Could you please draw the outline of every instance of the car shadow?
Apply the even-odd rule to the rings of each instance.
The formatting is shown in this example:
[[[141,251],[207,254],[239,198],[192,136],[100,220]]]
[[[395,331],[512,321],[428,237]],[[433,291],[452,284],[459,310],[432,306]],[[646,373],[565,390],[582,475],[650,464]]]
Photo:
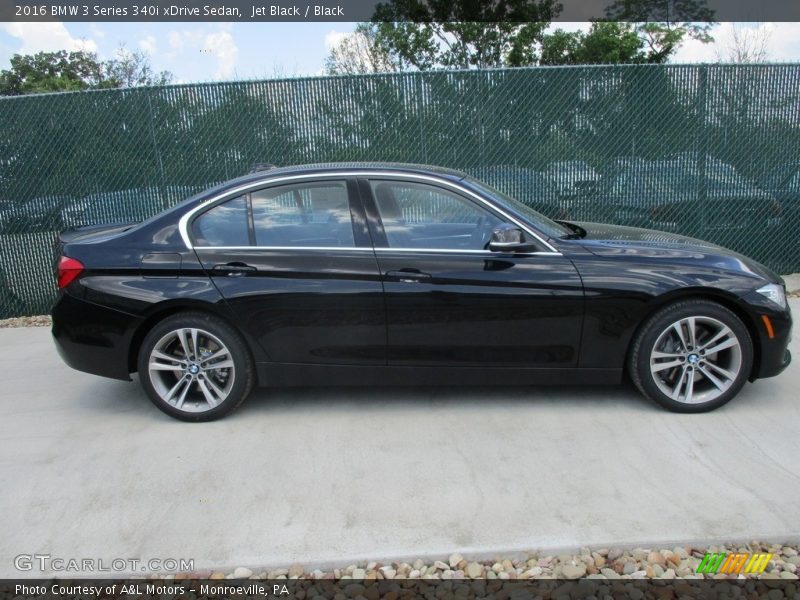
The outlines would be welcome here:
[[[617,385],[595,386],[556,385],[544,386],[363,386],[255,388],[242,406],[226,419],[259,413],[287,415],[293,413],[307,415],[314,412],[356,409],[390,413],[433,407],[456,411],[484,407],[488,410],[529,406],[560,406],[571,410],[613,406],[638,411],[661,410],[658,406],[643,398],[630,383]],[[110,413],[148,412],[155,417],[164,416],[149,401],[134,374],[130,384],[98,379],[90,385],[94,390],[83,394],[83,403],[90,403],[94,409]]]
[[[362,386],[255,388],[240,408],[223,420],[264,415],[309,417],[316,413],[329,415],[338,411],[344,414],[356,410],[391,416],[422,409],[457,411],[496,410],[564,409],[565,415],[576,412],[613,409],[621,414],[668,413],[664,409],[641,395],[631,382],[626,381],[619,385],[477,386]],[[85,395],[81,405],[90,404],[92,409],[117,414],[139,413],[144,419],[157,418],[171,419],[156,409],[148,399],[135,374],[129,385],[99,379],[91,386],[95,391]],[[771,379],[752,385],[748,383],[735,400],[717,411],[763,409],[771,394],[766,388]]]
[[[630,410],[649,410],[656,406],[642,397],[631,384],[607,386],[439,386],[323,387],[259,388],[254,391],[237,413],[271,412],[276,413],[303,412],[355,408],[368,409],[372,411],[394,412],[431,407],[452,410],[473,410],[481,406],[493,411],[499,408],[520,408],[524,406],[562,406],[569,409],[589,409],[599,406],[607,406],[611,403]]]

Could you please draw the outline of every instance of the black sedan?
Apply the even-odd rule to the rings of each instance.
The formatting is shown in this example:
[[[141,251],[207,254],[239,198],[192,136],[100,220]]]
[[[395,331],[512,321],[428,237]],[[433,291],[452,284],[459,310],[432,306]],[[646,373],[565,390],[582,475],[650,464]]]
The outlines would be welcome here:
[[[720,407],[736,395],[746,382],[779,374],[788,364],[791,317],[782,280],[764,266],[721,247],[678,235],[618,226],[553,221],[473,178],[452,170],[408,165],[353,164],[276,168],[229,181],[139,224],[80,228],[60,235],[59,296],[53,310],[53,336],[62,358],[75,369],[125,381],[136,371],[149,397],[164,412],[184,420],[203,421],[221,417],[242,403],[254,386],[314,385],[461,384],[534,385],[564,383],[617,384],[627,373],[643,394],[671,410],[696,413]]]

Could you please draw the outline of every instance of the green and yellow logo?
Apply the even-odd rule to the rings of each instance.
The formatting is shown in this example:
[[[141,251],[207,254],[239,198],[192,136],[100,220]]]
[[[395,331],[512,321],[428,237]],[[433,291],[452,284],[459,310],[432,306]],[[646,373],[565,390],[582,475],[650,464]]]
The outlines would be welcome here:
[[[763,572],[772,558],[774,554],[766,553],[706,553],[703,559],[697,568],[697,573],[719,574],[737,574],[741,573],[750,574],[759,574]]]

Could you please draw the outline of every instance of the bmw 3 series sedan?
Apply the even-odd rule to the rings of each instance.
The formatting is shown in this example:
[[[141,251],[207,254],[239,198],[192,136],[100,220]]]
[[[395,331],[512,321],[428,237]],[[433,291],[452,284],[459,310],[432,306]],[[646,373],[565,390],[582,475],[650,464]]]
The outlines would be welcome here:
[[[782,280],[769,269],[744,256],[700,240],[644,229],[588,223],[554,222],[520,202],[463,173],[432,167],[375,163],[300,166],[262,170],[215,187],[139,224],[83,227],[62,233],[58,247],[58,298],[53,309],[53,335],[60,355],[74,369],[126,381],[135,372],[149,397],[163,412],[182,420],[205,421],[221,417],[240,405],[254,386],[326,385],[457,384],[477,385],[618,384],[626,374],[646,397],[675,412],[702,412],[725,405],[749,381],[777,375],[788,366],[791,317]]]

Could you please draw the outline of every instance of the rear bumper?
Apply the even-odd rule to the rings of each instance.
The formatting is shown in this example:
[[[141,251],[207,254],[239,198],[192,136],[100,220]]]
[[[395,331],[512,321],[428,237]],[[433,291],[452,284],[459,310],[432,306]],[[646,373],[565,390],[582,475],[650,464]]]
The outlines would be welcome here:
[[[130,380],[128,365],[128,355],[132,336],[141,320],[129,314],[88,302],[62,292],[55,304],[52,311],[53,322],[52,333],[57,351],[66,364],[74,369],[96,375],[123,380]]]

